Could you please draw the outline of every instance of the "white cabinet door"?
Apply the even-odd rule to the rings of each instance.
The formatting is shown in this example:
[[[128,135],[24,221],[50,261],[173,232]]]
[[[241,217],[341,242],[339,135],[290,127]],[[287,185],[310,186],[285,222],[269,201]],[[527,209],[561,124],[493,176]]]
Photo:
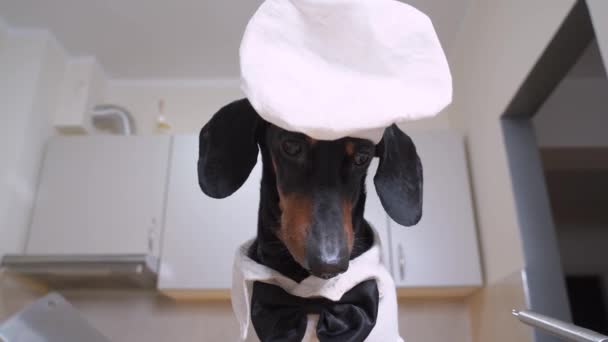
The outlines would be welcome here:
[[[257,219],[261,173],[261,160],[255,167],[246,183],[232,195],[224,199],[214,199],[207,196],[200,190],[197,176],[198,136],[175,136],[172,152],[165,227],[159,282],[159,289],[167,291],[174,290],[200,290],[229,289],[231,285],[233,259],[238,247],[246,241],[255,237],[257,226]]]
[[[387,269],[390,269],[391,265],[388,231],[388,217],[383,207],[377,194],[373,180],[378,166],[378,159],[374,158],[368,170],[368,173],[366,181],[366,190],[367,196],[364,217],[377,233],[380,240],[380,244],[382,249],[382,260]]]
[[[394,278],[398,287],[457,287],[480,286],[482,282],[479,255],[466,160],[462,138],[455,133],[446,131],[417,133],[410,135],[415,143],[422,162],[424,182],[423,195],[423,213],[421,221],[414,227],[403,227],[389,219]]]
[[[55,137],[48,144],[41,172],[39,188],[32,219],[32,223],[26,250],[26,254],[146,254],[158,256],[160,248],[158,241],[161,233],[170,141],[170,137],[146,137],[84,136],[80,137]]]

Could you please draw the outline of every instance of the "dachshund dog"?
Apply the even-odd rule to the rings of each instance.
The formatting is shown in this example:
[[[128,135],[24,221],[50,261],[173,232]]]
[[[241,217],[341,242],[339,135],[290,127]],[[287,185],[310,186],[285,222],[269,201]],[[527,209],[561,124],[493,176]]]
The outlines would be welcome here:
[[[379,144],[367,140],[348,137],[333,141],[315,140],[303,134],[287,131],[265,121],[259,116],[246,98],[228,104],[216,113],[200,132],[198,171],[199,184],[204,193],[215,198],[223,198],[232,194],[243,185],[257,161],[260,150],[264,168],[261,183],[257,236],[249,251],[249,257],[259,263],[267,266],[298,282],[312,275],[321,278],[328,279],[347,271],[350,261],[368,250],[373,245],[374,233],[364,218],[366,173],[373,157],[381,159],[374,179],[375,187],[384,208],[392,219],[405,227],[418,223],[422,213],[422,166],[412,140],[395,125],[387,127]]]

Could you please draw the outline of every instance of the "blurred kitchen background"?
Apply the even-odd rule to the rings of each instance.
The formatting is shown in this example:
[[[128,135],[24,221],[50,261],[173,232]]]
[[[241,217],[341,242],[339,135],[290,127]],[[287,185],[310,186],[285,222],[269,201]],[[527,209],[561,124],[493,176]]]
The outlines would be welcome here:
[[[89,323],[112,341],[235,341],[239,331],[229,303],[232,257],[237,246],[255,235],[259,173],[257,169],[237,195],[221,202],[207,198],[197,187],[195,168],[199,130],[220,107],[242,97],[238,77],[238,48],[245,25],[261,1],[55,0],[0,0],[0,258],[0,324],[52,289],[63,295]],[[451,64],[455,91],[453,104],[435,118],[400,126],[416,141],[425,169],[424,217],[417,227],[406,229],[391,221],[382,210],[372,186],[366,216],[381,234],[384,258],[398,285],[400,334],[408,341],[558,341],[515,321],[510,310],[527,308],[608,334],[608,79],[608,2],[600,0],[407,0],[432,18]]]

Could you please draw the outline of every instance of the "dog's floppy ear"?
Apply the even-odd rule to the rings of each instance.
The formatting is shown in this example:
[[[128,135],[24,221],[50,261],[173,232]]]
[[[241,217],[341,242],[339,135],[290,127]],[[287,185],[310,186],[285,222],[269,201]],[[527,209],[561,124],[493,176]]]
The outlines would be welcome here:
[[[377,154],[380,159],[379,165],[374,180],[377,193],[385,210],[394,221],[405,226],[415,225],[420,220],[422,213],[422,190],[423,183],[422,166],[414,144],[410,137],[401,131],[395,124],[385,129],[382,140],[377,146]]]
[[[247,99],[241,99],[227,105],[220,109],[202,129],[199,136],[198,180],[201,190],[210,197],[217,198],[223,198],[229,196],[241,187],[246,180],[257,161],[258,149],[258,133],[262,121]]]

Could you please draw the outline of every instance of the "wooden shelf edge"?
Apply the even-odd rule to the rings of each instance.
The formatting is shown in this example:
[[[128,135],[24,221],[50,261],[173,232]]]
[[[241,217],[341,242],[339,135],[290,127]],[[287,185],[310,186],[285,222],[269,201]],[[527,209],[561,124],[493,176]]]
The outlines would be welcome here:
[[[482,286],[462,286],[458,287],[397,287],[397,295],[398,299],[446,299],[465,298],[482,288]]]
[[[230,301],[230,289],[160,289],[159,291],[164,295],[174,300],[179,301]]]
[[[35,280],[31,278],[18,273],[7,271],[0,271],[0,283],[5,279],[2,278],[9,278],[23,286],[25,289],[41,295],[47,294],[50,290],[48,286],[41,282]]]
[[[406,288],[405,287],[397,288],[397,295],[398,299],[450,299],[467,297],[481,288],[481,286],[466,286],[464,287],[432,287],[422,288],[418,287]],[[161,289],[160,292],[171,299],[178,301],[230,301],[230,290],[226,289]]]

